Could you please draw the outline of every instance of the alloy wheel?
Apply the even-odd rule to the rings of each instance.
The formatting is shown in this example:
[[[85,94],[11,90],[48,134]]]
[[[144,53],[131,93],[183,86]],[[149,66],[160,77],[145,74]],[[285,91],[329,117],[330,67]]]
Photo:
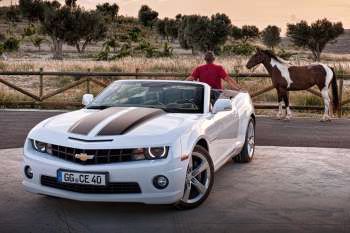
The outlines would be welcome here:
[[[247,137],[247,144],[248,154],[250,158],[253,156],[255,148],[255,134],[254,123],[251,121],[250,121],[248,126]]]
[[[201,154],[197,152],[193,152],[191,157],[189,163],[186,176],[185,185],[184,195],[181,200],[185,203],[191,204],[196,202],[202,199],[202,198],[206,193],[208,189],[210,184],[211,172],[209,164],[206,158]]]

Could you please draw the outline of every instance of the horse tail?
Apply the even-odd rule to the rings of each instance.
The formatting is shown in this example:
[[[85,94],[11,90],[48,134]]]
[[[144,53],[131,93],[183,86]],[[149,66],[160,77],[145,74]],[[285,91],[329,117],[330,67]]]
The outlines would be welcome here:
[[[332,86],[333,103],[334,111],[337,111],[339,107],[339,102],[338,87],[336,75],[334,68],[331,68],[331,69],[333,73],[333,77],[331,82]]]

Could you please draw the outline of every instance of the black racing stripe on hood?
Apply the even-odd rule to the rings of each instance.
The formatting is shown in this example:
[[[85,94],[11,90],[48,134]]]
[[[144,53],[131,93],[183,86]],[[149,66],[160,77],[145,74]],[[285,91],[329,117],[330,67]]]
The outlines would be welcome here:
[[[73,125],[72,125],[68,131],[71,133],[85,135],[89,134],[89,132],[101,122],[105,119],[110,116],[126,109],[127,108],[121,107],[112,107],[104,110],[93,113],[85,117],[84,117],[78,121]]]
[[[118,117],[114,119],[101,130],[98,134],[100,136],[106,136],[119,135],[124,134],[146,121],[163,114],[165,114],[164,110],[159,109],[143,108],[137,108]]]

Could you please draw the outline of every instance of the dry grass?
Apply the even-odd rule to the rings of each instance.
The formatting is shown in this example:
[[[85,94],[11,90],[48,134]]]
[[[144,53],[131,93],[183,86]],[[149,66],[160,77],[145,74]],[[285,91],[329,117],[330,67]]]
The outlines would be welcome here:
[[[45,71],[85,71],[89,70],[99,72],[134,72],[138,69],[142,72],[172,72],[189,73],[196,66],[202,63],[202,57],[184,56],[178,56],[171,58],[155,58],[129,57],[114,61],[69,60],[60,61],[46,60],[16,60],[14,59],[0,62],[0,70],[7,71],[36,71],[43,67]],[[250,72],[244,67],[248,59],[244,57],[219,57],[216,62],[223,65],[230,73],[241,72]],[[291,94],[291,101],[292,105],[298,105],[307,106],[322,105],[322,100],[306,92],[295,92]],[[19,86],[34,93],[38,93],[38,77],[4,77]],[[82,95],[85,91],[85,87],[83,83],[79,88],[74,88],[64,93],[51,98],[47,101],[74,101],[79,102]],[[53,90],[66,85],[75,80],[70,77],[45,77],[44,82],[45,86],[44,93],[47,93]],[[240,82],[241,86],[252,93],[267,86],[271,85],[271,81],[267,79],[248,78]],[[0,104],[9,101],[27,101],[31,99],[1,85],[0,84]],[[330,55],[324,62],[336,68],[338,73],[350,73],[350,59],[336,59],[332,60]],[[275,90],[269,92],[259,96],[254,99],[255,102],[274,103],[278,102]],[[310,63],[309,61],[301,59],[290,60],[290,64],[301,65]],[[346,86],[344,93],[345,99],[350,96],[349,86]],[[259,73],[265,72],[264,67],[260,66],[253,72]],[[97,87],[92,86],[93,93],[97,93],[102,89]],[[271,113],[274,111],[267,111]]]
[[[0,70],[7,71],[38,71],[41,67],[46,71],[86,71],[88,70],[100,72],[106,71],[111,72],[134,72],[137,68],[142,72],[189,72],[196,66],[203,62],[202,56],[175,56],[170,58],[156,58],[134,57],[128,57],[113,61],[76,60],[76,59],[60,61],[36,59],[11,59],[0,62]],[[235,57],[219,57],[216,62],[225,66],[225,69],[232,73],[236,71],[243,72],[250,72],[244,67],[247,61],[247,57]],[[350,73],[350,57],[347,56],[348,60],[344,57],[340,60],[335,59],[333,60],[328,59],[321,62],[323,62],[344,72]],[[297,57],[290,61],[290,64],[301,65],[310,64],[311,62],[305,59]],[[262,66],[259,66],[254,72],[266,72]]]

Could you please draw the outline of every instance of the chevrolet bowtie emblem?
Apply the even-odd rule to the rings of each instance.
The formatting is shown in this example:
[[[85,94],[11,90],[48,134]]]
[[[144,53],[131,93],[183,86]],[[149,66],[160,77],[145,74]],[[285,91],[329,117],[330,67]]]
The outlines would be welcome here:
[[[79,159],[84,162],[91,159],[94,159],[95,156],[93,155],[89,155],[85,153],[81,153],[79,154],[75,154],[75,158],[78,159]]]

